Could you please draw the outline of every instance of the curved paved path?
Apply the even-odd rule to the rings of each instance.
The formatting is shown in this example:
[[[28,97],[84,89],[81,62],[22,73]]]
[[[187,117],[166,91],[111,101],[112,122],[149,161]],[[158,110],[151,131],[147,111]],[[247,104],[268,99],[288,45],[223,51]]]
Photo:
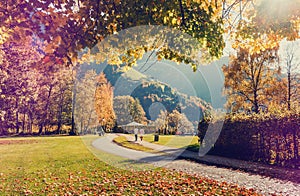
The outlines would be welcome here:
[[[274,193],[281,195],[300,195],[300,184],[294,183],[288,181],[280,180],[259,175],[255,174],[251,174],[237,170],[230,169],[226,168],[221,168],[217,167],[185,160],[174,160],[183,151],[167,147],[157,146],[161,151],[165,152],[172,154],[171,156],[169,155],[155,154],[133,150],[124,148],[112,142],[113,138],[117,136],[112,134],[107,134],[106,137],[102,137],[94,141],[92,144],[94,147],[102,151],[129,159],[138,161],[151,163],[156,166],[162,166],[166,168],[173,169],[213,179],[220,181],[237,184],[249,188],[253,188],[262,193],[266,195],[270,195]],[[151,144],[154,149],[154,145],[143,141],[142,144],[146,146],[150,146]],[[131,136],[126,136],[130,139]]]
[[[178,152],[172,152],[175,153],[170,156],[168,156],[160,154],[156,154],[139,151],[134,150],[122,147],[118,145],[111,141],[118,135],[111,134],[107,134],[106,137],[102,137],[94,141],[92,144],[94,147],[102,151],[129,159],[138,161],[143,162],[151,163],[156,166],[160,167],[172,162],[174,160],[179,156],[175,156],[181,153],[181,150],[178,150]]]

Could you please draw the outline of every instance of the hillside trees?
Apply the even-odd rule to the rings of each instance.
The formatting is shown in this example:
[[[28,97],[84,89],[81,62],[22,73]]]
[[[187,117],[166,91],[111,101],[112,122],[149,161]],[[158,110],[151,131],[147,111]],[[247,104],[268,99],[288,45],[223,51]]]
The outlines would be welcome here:
[[[174,110],[170,113],[167,111],[165,111],[161,110],[160,113],[154,123],[162,132],[160,133],[167,134],[186,133],[193,133],[194,129],[193,123],[189,121],[185,114],[178,112],[180,111]]]
[[[148,118],[150,119],[150,115],[148,110],[151,105],[156,102],[158,102],[162,103],[168,112],[172,112],[174,109],[178,108],[180,103],[178,93],[168,85],[165,84],[152,81],[148,81],[150,82],[145,82],[137,87],[136,87],[132,93],[132,97],[137,97],[140,101],[143,108],[145,108],[147,117]]]
[[[204,118],[207,112],[212,110],[212,106],[210,104],[203,100],[195,96],[188,96],[184,94],[180,94],[181,101],[180,102],[180,107],[181,113],[185,114],[189,121],[193,123],[194,127],[197,127],[200,120]]]
[[[132,97],[128,95],[126,96],[116,96],[114,99],[114,110],[116,114],[117,124],[120,125],[124,125],[129,123],[133,121],[144,124],[147,122],[147,119],[145,115],[145,112],[138,99]]]
[[[130,114],[135,122],[142,123],[142,124],[146,123],[147,119],[145,115],[146,115],[144,110],[140,103],[139,99],[135,98],[130,107]]]

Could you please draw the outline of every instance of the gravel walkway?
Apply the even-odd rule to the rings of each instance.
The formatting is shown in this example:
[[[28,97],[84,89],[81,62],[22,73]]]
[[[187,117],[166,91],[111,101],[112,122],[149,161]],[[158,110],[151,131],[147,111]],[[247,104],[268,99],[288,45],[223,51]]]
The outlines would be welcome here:
[[[203,164],[185,160],[176,160],[171,163],[165,166],[167,168],[185,172],[213,179],[220,181],[224,181],[228,183],[232,183],[249,188],[253,188],[259,192],[265,195],[270,195],[274,194],[283,195],[287,195],[300,196],[300,184],[292,183],[294,182],[280,180],[259,175],[251,174],[241,171],[225,168],[221,168],[214,166],[210,166]]]
[[[220,181],[237,184],[249,188],[253,188],[265,195],[270,195],[274,194],[300,196],[300,183],[293,182],[286,180],[282,180],[275,178],[267,177],[263,175],[255,174],[239,170],[236,168],[241,168],[246,171],[251,170],[256,171],[258,174],[260,169],[264,172],[269,172],[274,170],[276,175],[283,174],[287,176],[291,175],[296,178],[300,174],[300,170],[293,170],[289,171],[280,169],[275,167],[270,167],[260,164],[237,160],[214,156],[209,156],[201,157],[197,156],[197,153],[158,145],[144,141],[139,143],[143,145],[165,153],[165,155],[159,154],[154,154],[123,148],[113,143],[112,141],[115,135],[109,133],[106,137],[100,138],[93,142],[93,146],[98,149],[120,156],[130,159],[144,162],[148,162],[158,166],[185,172],[196,175],[202,176]],[[186,159],[191,159],[194,161],[184,160],[177,160],[179,156]],[[125,135],[128,139],[133,141],[133,136]],[[216,167],[218,166],[224,166],[222,167]]]

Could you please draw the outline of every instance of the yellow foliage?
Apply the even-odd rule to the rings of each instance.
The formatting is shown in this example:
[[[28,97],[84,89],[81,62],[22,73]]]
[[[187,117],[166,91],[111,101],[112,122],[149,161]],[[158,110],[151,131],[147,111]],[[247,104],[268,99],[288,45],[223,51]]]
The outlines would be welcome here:
[[[235,49],[241,48],[249,51],[251,55],[254,54],[259,54],[267,49],[279,48],[279,44],[280,42],[283,38],[283,36],[274,34],[261,34],[260,36],[256,38],[252,37],[248,38],[245,38],[238,36],[232,46]]]
[[[0,45],[2,45],[10,36],[11,31],[12,33],[12,29],[9,29],[3,26],[1,27],[0,28]]]

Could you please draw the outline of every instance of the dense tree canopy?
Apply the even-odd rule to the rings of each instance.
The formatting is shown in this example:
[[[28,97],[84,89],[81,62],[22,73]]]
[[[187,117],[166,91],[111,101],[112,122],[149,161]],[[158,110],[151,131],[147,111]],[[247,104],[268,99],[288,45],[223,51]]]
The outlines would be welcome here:
[[[18,42],[7,42],[2,45],[0,50],[4,51],[2,58],[2,62],[0,65],[0,73],[1,77],[0,90],[1,95],[0,98],[1,127],[5,131],[16,130],[17,133],[31,133],[37,128],[41,134],[49,129],[48,125],[57,125],[56,131],[60,132],[63,124],[69,126],[70,120],[69,116],[71,99],[71,69],[57,64],[52,64],[48,66],[41,66],[40,61],[43,56],[38,52],[38,46],[32,45],[32,40],[24,38],[22,43]]]
[[[118,0],[105,1],[95,0],[88,1],[72,0],[61,0],[63,1],[49,0],[43,1],[35,0],[21,1],[5,0],[0,3],[1,38],[1,42],[8,40],[19,41],[26,36],[33,36],[42,41],[44,47],[41,48],[44,53],[53,58],[60,58],[69,63],[74,63],[76,60],[77,52],[86,47],[92,48],[98,42],[102,41],[106,36],[127,28],[143,25],[166,25],[180,30],[198,40],[204,48],[206,48],[210,55],[214,57],[220,57],[224,44],[222,36],[223,31],[221,13],[221,2],[215,3],[208,1],[166,1],[156,0],[150,2],[146,0],[133,1],[127,0],[122,1]],[[164,56],[168,57],[171,51],[166,50]]]
[[[255,1],[241,0],[236,1],[230,0],[204,1],[194,0],[165,1],[159,0],[152,1],[142,0],[137,1],[123,0],[112,0],[108,1],[92,0],[88,1],[74,0],[48,0],[44,1],[34,0],[23,1],[19,0],[5,0],[0,3],[1,39],[0,43],[10,40],[13,41],[21,41],[23,37],[30,36],[42,41],[41,52],[55,58],[60,58],[69,63],[75,63],[78,50],[88,47],[91,48],[101,41],[108,35],[114,34],[115,32],[132,27],[143,25],[165,25],[181,31],[188,34],[199,42],[202,48],[206,50],[211,57],[220,57],[225,44],[222,35],[230,18],[234,18],[238,15],[242,15],[242,11],[244,11],[243,17],[250,18],[253,22],[250,26],[248,20],[240,24],[243,29],[247,29],[253,33],[259,32],[266,33],[274,32],[291,38],[297,38],[299,29],[299,4],[298,0],[285,3],[281,1]],[[162,53],[163,57],[173,59],[172,52],[166,47]],[[271,3],[272,9],[266,10]],[[256,6],[248,6],[253,3]],[[277,18],[272,18],[275,14]],[[257,12],[252,11],[256,8]],[[242,8],[246,10],[237,10]],[[176,60],[182,60],[181,57]]]

